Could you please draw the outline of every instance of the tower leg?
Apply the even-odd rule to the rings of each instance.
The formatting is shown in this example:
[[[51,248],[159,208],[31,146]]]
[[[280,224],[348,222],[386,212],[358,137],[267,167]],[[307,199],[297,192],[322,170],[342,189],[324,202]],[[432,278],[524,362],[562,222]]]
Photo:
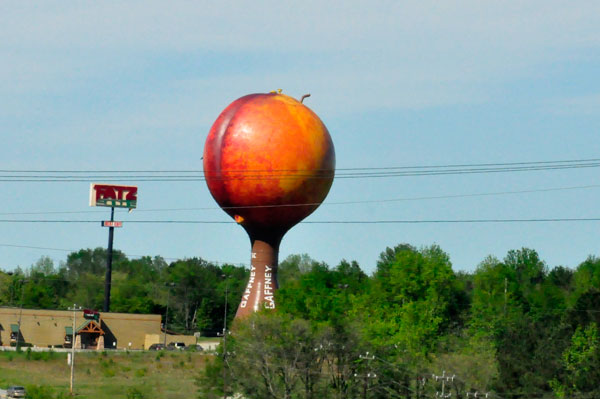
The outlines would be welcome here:
[[[242,318],[262,309],[276,309],[274,293],[278,288],[277,277],[279,240],[266,240],[252,239],[251,267],[250,276],[240,304],[236,313],[236,318]]]

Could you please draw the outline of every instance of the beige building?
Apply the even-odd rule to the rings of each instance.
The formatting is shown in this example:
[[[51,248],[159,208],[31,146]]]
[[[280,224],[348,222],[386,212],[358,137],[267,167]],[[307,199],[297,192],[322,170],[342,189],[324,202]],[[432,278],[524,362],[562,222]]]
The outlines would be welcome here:
[[[156,315],[113,313],[88,314],[85,318],[83,311],[76,311],[75,315],[76,337],[75,347],[93,349],[111,348],[120,349],[128,348],[133,349],[146,349],[152,343],[156,343],[156,337],[162,336],[161,325],[161,315]],[[19,337],[22,343],[39,347],[50,347],[71,346],[73,319],[74,312],[70,311],[52,310],[40,310],[0,307],[0,345],[9,346],[16,343]],[[169,336],[166,342],[171,342],[177,338]]]

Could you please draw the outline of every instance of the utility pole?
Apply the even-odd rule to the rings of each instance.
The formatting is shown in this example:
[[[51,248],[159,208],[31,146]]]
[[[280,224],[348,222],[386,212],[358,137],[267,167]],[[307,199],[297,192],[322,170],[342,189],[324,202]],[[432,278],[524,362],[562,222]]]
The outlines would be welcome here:
[[[111,207],[111,220],[110,218],[111,225],[109,228],[109,234],[107,256],[107,268],[105,278],[105,294],[103,312],[110,312],[110,296],[111,290],[112,268],[113,248],[114,228],[112,224],[114,221],[114,207]]]
[[[451,397],[451,393],[445,393],[445,382],[455,381],[454,380],[456,376],[454,374],[452,377],[446,376],[446,372],[444,371],[443,371],[442,375],[438,376],[439,375],[432,374],[432,379],[433,377],[436,381],[441,380],[442,382],[442,388],[441,393],[438,391],[436,391],[436,397],[445,398],[447,398]]]
[[[10,287],[10,307],[14,307],[13,298],[15,287],[14,280],[13,282],[11,278]],[[13,276],[13,272],[8,271],[7,274],[8,275],[12,277]]]
[[[468,399],[470,397],[479,398],[488,398],[489,396],[489,392],[484,394],[485,393],[480,393],[476,391],[475,393],[468,392],[466,395]]]
[[[75,321],[76,315],[76,311],[79,311],[83,308],[77,307],[75,303],[72,308],[67,309],[73,311],[72,329],[71,352],[71,357],[70,380],[70,393],[72,397],[74,390],[74,373],[75,353],[76,331],[76,326]]]
[[[506,276],[504,279],[504,315],[506,318],[507,302],[507,295],[508,281]]]
[[[377,376],[376,374],[370,371],[370,365],[371,361],[375,359],[375,355],[369,355],[369,352],[366,352],[365,355],[359,355],[359,359],[367,360],[368,364],[369,368],[368,366],[369,371],[364,375],[363,392],[363,399],[367,399],[368,383],[369,378],[376,378]],[[357,376],[356,373],[355,376]]]
[[[175,283],[170,282],[172,283],[166,283],[167,288],[168,292],[167,300],[165,317],[164,326],[164,341],[163,343],[166,349],[167,341],[167,327],[168,313],[170,297],[170,291],[171,287],[175,286]]]
[[[416,379],[416,399],[421,399],[423,395],[422,395],[424,391],[424,387],[426,383],[426,377],[424,376],[417,376]]]
[[[21,284],[21,290],[20,309],[18,323],[17,339],[16,348],[17,353],[20,349],[20,344],[22,339],[21,330],[22,312],[23,308],[24,288],[24,284],[26,280],[20,280]]]
[[[225,292],[224,315],[223,338],[223,398],[227,399],[227,368],[226,370],[227,362],[226,364],[227,349],[226,345],[227,341],[227,317],[228,295],[228,276],[225,276]]]

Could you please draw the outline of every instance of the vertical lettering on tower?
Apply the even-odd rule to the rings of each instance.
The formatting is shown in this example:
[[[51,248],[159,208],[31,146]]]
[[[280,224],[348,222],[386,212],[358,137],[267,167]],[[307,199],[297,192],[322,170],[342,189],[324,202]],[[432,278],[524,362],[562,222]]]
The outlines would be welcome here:
[[[275,309],[275,304],[273,296],[272,275],[273,277],[272,271],[272,267],[265,265],[264,282],[264,304],[265,308],[270,309]]]

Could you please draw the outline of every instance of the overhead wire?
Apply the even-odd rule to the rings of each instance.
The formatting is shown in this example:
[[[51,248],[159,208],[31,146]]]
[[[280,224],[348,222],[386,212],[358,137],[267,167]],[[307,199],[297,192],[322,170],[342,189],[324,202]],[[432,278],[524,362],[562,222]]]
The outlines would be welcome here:
[[[377,220],[336,220],[304,221],[298,224],[432,224],[479,223],[527,223],[550,222],[591,222],[600,221],[600,217],[582,217],[580,218],[526,218],[504,219],[437,219],[421,220],[417,219]],[[188,220],[187,220],[131,220],[123,223],[132,224],[218,224],[237,225],[235,221]],[[51,220],[35,219],[0,219],[0,223],[70,223],[75,224],[96,223],[100,223],[100,220],[61,220],[55,219]]]
[[[404,169],[425,169],[446,168],[469,167],[495,167],[500,166],[533,165],[564,164],[574,163],[591,162],[600,162],[600,158],[586,158],[582,159],[559,160],[541,161],[522,161],[518,162],[492,163],[448,164],[404,166],[368,167],[335,168],[338,171],[375,170]],[[0,169],[0,173],[8,173],[12,172],[19,173],[113,173],[202,173],[204,170],[179,170],[175,169],[167,170],[92,170],[69,170],[65,169],[61,170],[31,169],[28,170],[24,169]],[[270,169],[225,169],[222,171],[231,172],[258,172],[273,171]],[[293,169],[279,169],[278,171],[297,171]],[[331,169],[316,169],[316,171],[328,171]]]
[[[376,178],[417,176],[450,175],[459,175],[463,174],[535,171],[566,169],[595,168],[600,166],[600,159],[591,159],[500,163],[460,164],[421,166],[399,166],[323,169],[297,170],[289,169],[221,170],[217,171],[187,170],[174,170],[164,171],[156,170],[118,171],[96,171],[56,170],[52,171],[36,170],[0,170],[0,181],[7,182],[86,182],[92,179],[110,179],[114,181],[191,181],[248,180],[331,179],[335,173],[336,179]]]
[[[568,169],[600,166],[600,158],[567,160],[501,163],[460,164],[376,167],[372,168],[340,168],[336,169],[339,178],[377,177],[446,174],[485,173],[532,170]],[[600,218],[588,217],[584,218],[542,218],[498,219],[394,220],[340,220],[306,221],[302,224],[410,224],[439,223],[512,223],[557,222],[591,222],[600,220]],[[66,181],[64,176],[49,175],[67,173],[82,179],[96,179],[102,177],[121,176],[125,173],[143,173],[137,177],[155,179],[159,177],[147,174],[181,173],[190,173],[201,174],[202,170],[107,170],[103,171],[63,170],[11,170],[5,169],[0,172],[12,174],[36,173],[45,179],[56,178],[60,181]],[[600,185],[560,187],[513,191],[414,197],[334,202],[326,202],[322,205],[338,205],[368,203],[377,203],[454,198],[517,194],[538,192],[595,188],[600,187]],[[265,173],[273,176],[304,177],[301,172],[286,170],[252,170],[248,171],[224,170],[225,174],[236,173],[232,178],[262,178]],[[124,223],[133,224],[222,224],[234,225],[234,221],[196,220],[132,220]],[[99,223],[101,220],[74,220],[10,219],[0,219],[0,223]],[[57,211],[53,212],[5,212],[0,215],[24,215],[98,213],[103,211]],[[233,207],[224,207],[224,209],[269,208],[284,207],[315,206],[319,203],[296,204],[252,205]],[[137,212],[205,210],[220,209],[216,207],[206,207],[204,208],[155,209],[138,209]],[[331,170],[316,170],[329,174]],[[196,180],[204,178],[191,176]],[[99,173],[108,173],[108,175],[99,175]],[[137,175],[131,175],[127,178],[133,178]],[[171,181],[173,176],[166,179]],[[28,179],[32,177],[20,176]]]
[[[276,208],[312,206],[320,205],[323,206],[380,203],[445,199],[452,199],[477,197],[511,195],[573,190],[600,188],[600,184],[592,184],[588,185],[559,187],[542,188],[525,190],[505,191],[473,193],[441,195],[393,198],[366,200],[336,201],[326,201],[322,203],[313,202],[292,204],[254,205],[217,207],[219,206],[203,207],[175,208],[135,209],[135,213],[146,212],[162,212],[185,211],[217,210],[226,209]],[[10,216],[15,215],[33,215],[56,214],[94,214],[105,213],[101,210],[89,210],[85,211],[43,211],[21,212],[0,212],[0,215]]]

